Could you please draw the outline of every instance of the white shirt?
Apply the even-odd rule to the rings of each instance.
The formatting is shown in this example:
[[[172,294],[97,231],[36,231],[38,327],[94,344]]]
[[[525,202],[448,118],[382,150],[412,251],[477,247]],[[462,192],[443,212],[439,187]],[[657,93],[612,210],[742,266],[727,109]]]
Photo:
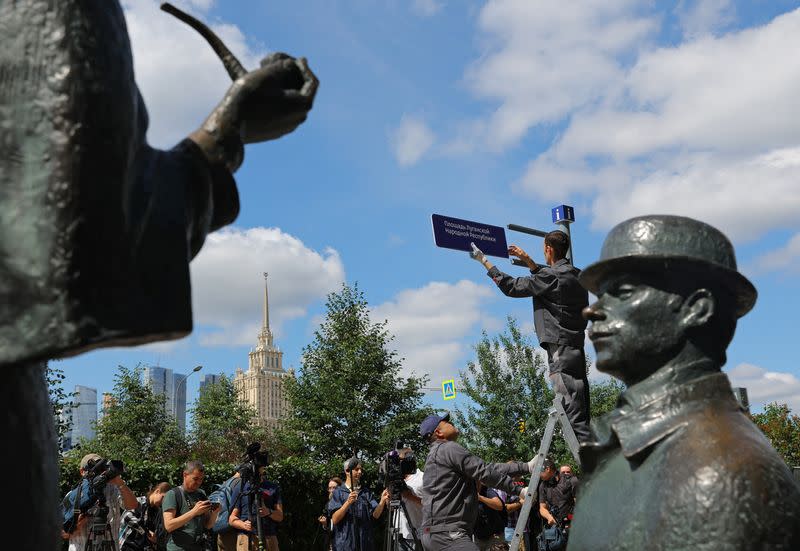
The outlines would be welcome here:
[[[109,509],[108,518],[110,522],[110,539],[118,544],[118,538],[120,530],[121,518],[121,513],[124,508],[122,497],[118,487],[112,484],[107,483],[104,489],[106,501],[106,505]],[[87,513],[89,519],[82,527],[77,529],[70,535],[68,551],[84,551],[85,546],[89,535],[89,531],[92,521],[92,515],[95,511],[95,506],[92,506]]]
[[[422,519],[422,504],[405,498],[401,499],[405,505],[406,510],[415,530],[419,529]],[[405,480],[406,485],[413,494],[422,499],[423,471],[419,469]],[[413,537],[405,515],[401,511],[399,514],[399,528],[403,538],[411,540]]]

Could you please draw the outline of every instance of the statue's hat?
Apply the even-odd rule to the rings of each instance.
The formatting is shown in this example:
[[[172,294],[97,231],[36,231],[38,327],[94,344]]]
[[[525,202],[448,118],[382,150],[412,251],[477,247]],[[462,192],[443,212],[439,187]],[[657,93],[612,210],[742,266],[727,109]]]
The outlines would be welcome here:
[[[598,294],[599,283],[608,276],[621,271],[644,270],[650,271],[659,270],[668,273],[682,266],[700,268],[714,281],[729,291],[734,296],[736,317],[741,317],[753,307],[757,294],[756,289],[748,279],[738,272],[733,245],[723,233],[708,224],[686,217],[667,215],[650,215],[632,218],[622,222],[611,229],[603,244],[599,260],[583,270],[580,276],[580,282],[588,291]]]

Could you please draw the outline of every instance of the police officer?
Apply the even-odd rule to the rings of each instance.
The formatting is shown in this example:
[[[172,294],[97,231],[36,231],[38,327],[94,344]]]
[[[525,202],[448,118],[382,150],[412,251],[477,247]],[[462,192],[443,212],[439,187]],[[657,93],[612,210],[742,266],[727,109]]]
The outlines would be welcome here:
[[[585,330],[588,322],[582,317],[582,311],[588,304],[588,294],[578,281],[580,270],[574,267],[566,257],[570,244],[569,238],[563,231],[548,232],[544,239],[544,255],[547,266],[538,265],[522,248],[512,245],[508,250],[509,255],[518,257],[530,268],[531,276],[516,278],[502,272],[489,261],[484,253],[472,243],[473,251],[469,256],[485,265],[489,275],[504,294],[510,297],[533,297],[534,325],[540,344],[548,352],[549,376],[556,394],[561,398],[562,404],[578,441],[585,442],[590,440],[589,390],[584,349]]]
[[[425,551],[477,551],[478,547],[471,539],[478,512],[477,480],[487,486],[500,489],[512,495],[524,495],[526,489],[515,486],[511,476],[530,472],[534,462],[485,463],[479,458],[471,454],[456,442],[460,431],[450,422],[449,412],[442,416],[430,415],[420,424],[420,434],[431,443],[425,466],[423,481],[422,514],[422,543]]]

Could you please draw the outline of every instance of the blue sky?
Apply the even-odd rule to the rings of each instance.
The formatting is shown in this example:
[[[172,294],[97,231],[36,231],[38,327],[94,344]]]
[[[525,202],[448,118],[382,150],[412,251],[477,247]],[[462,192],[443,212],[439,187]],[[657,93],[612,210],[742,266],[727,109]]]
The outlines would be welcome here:
[[[725,367],[736,386],[747,386],[754,408],[776,399],[800,411],[800,375],[794,343],[800,257],[800,3],[779,0],[654,2],[575,0],[571,2],[438,0],[244,1],[189,0],[175,3],[211,24],[248,68],[272,50],[306,57],[321,82],[313,112],[296,132],[276,142],[248,146],[244,165],[236,175],[243,208],[234,226],[211,236],[192,266],[195,332],[176,342],[97,351],[62,361],[67,389],[78,383],[110,391],[117,365],[154,364],[186,373],[200,363],[203,375],[245,368],[261,322],[263,272],[270,272],[271,321],[287,367],[300,368],[302,351],[322,317],[325,296],[345,282],[358,282],[372,308],[375,322],[387,318],[406,371],[430,375],[434,387],[465,366],[483,329],[495,334],[511,314],[531,333],[531,301],[504,298],[468,254],[434,247],[429,216],[436,213],[503,226],[510,222],[550,230],[550,208],[563,203],[575,206],[577,222],[572,226],[576,264],[581,268],[596,259],[608,228],[630,216],[654,213],[684,214],[714,224],[733,239],[741,269],[760,291],[755,309],[740,321]],[[197,127],[229,86],[229,79],[208,46],[196,34],[146,0],[123,0],[133,47],[137,77],[151,115],[150,143],[167,148]],[[509,231],[506,238],[541,259],[541,241]],[[427,394],[433,406],[453,408],[460,400],[444,402],[440,393]],[[199,376],[187,380],[190,402],[196,394]],[[523,275],[521,270],[498,258],[500,269]]]

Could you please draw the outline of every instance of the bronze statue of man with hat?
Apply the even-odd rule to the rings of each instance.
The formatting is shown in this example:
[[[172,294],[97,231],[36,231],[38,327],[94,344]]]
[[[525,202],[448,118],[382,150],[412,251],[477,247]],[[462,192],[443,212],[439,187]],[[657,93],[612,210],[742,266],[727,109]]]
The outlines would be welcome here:
[[[583,311],[592,324],[588,333],[596,349],[597,368],[623,381],[627,386],[614,411],[592,423],[594,441],[580,449],[584,475],[570,535],[569,551],[594,550],[781,550],[800,549],[800,486],[765,437],[738,406],[726,375],[720,371],[738,319],[753,307],[757,294],[752,284],[737,271],[733,246],[722,233],[705,223],[679,216],[656,215],[633,218],[613,227],[604,243],[599,261],[583,270],[579,281],[599,299]]]

